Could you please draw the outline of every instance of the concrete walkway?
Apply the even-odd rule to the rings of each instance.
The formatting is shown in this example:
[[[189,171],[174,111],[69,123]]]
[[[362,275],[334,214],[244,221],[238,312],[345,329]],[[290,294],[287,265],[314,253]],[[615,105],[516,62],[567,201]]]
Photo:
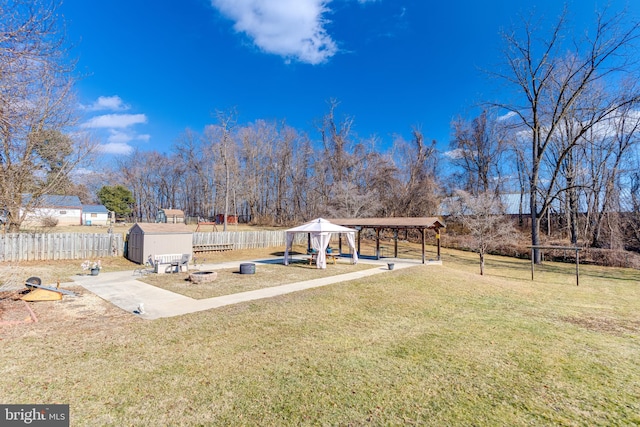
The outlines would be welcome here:
[[[171,317],[248,301],[256,300],[360,278],[382,273],[389,272],[386,264],[393,261],[396,270],[421,264],[417,261],[386,258],[380,261],[362,260],[358,262],[377,265],[380,267],[360,271],[261,289],[205,299],[195,299],[159,288],[139,281],[132,271],[125,271],[106,273],[101,273],[97,276],[81,275],[73,277],[74,282],[95,294],[128,312],[137,314],[139,317],[150,320],[166,317]],[[215,270],[231,268],[238,268],[242,261],[223,263],[198,265],[199,270]],[[249,261],[258,265],[265,264],[282,263],[282,258],[273,258]],[[138,313],[139,304],[144,303],[144,313]]]

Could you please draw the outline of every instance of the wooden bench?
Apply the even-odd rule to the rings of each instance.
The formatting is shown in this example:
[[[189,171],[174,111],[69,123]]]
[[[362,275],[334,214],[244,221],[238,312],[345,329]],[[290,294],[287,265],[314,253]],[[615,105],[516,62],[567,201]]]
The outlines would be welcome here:
[[[193,245],[193,253],[204,252],[221,251],[234,250],[234,243],[223,243],[221,244],[197,244]]]
[[[182,271],[188,271],[188,265],[184,266],[180,266],[180,261],[182,260],[183,254],[164,254],[160,255],[154,255],[154,272],[159,274],[163,274],[169,272],[175,272],[178,268]]]

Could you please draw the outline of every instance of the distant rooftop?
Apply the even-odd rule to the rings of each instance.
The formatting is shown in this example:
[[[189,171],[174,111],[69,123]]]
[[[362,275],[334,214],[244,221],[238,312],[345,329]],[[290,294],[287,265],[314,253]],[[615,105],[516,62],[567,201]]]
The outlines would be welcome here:
[[[82,208],[83,212],[88,213],[109,213],[108,209],[103,205],[82,205]]]
[[[39,207],[60,208],[73,208],[80,209],[82,208],[82,204],[78,196],[60,195],[43,195],[39,197],[38,203]],[[22,199],[24,205],[30,202],[32,198],[32,194],[23,194]]]

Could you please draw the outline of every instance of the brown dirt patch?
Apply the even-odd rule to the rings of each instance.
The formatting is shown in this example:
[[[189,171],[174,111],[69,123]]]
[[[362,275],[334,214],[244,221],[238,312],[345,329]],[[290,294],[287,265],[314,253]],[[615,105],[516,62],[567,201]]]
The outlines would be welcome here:
[[[119,323],[139,320],[72,282],[70,277],[83,272],[80,266],[83,260],[56,260],[54,261],[36,261],[0,264],[0,336],[0,340],[24,336],[42,337],[62,331],[82,334],[92,331],[107,331]],[[31,276],[40,277],[43,285],[55,287],[60,281],[60,288],[72,291],[77,294],[76,298],[64,295],[62,300],[56,301],[25,302],[19,299],[26,290],[24,283]],[[103,271],[113,271],[132,268],[136,265],[123,258],[102,259]],[[33,313],[38,321],[32,322],[29,308]]]
[[[640,330],[640,321],[636,320],[637,321],[630,320],[622,321],[619,319],[615,319],[604,317],[583,317],[567,316],[562,318],[563,321],[573,324],[591,331],[605,333],[619,336],[629,334],[637,334]]]
[[[0,340],[15,338],[25,336],[43,337],[60,332],[80,334],[86,333],[103,332],[111,330],[116,326],[140,320],[79,286],[63,286],[68,290],[73,291],[77,296],[63,296],[63,300],[53,301],[25,302],[19,299],[22,294],[13,292],[9,295],[5,294],[0,297]],[[37,321],[33,321],[30,311],[32,311]]]

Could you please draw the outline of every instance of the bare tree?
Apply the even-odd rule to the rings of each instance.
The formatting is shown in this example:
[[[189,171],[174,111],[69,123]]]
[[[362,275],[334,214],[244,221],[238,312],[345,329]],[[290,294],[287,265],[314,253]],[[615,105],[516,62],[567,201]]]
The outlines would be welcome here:
[[[238,133],[239,139],[240,173],[242,174],[243,188],[242,194],[247,209],[246,214],[254,221],[262,222],[268,202],[270,190],[268,172],[273,162],[277,161],[273,155],[273,147],[277,134],[276,127],[271,123],[260,120],[239,129]]]
[[[158,175],[163,172],[159,169],[158,165],[162,163],[162,155],[156,152],[142,152],[136,150],[129,156],[118,161],[118,168],[119,172],[118,177],[113,179],[114,185],[121,184],[125,186],[132,192],[134,200],[134,205],[132,215],[132,220],[153,221],[159,208],[163,207],[159,194],[160,181]]]
[[[454,221],[460,223],[471,238],[472,249],[479,254],[480,262],[480,274],[484,275],[485,257],[487,252],[510,241],[514,234],[512,222],[504,215],[499,196],[494,193],[488,192],[474,195],[460,190],[450,201],[450,206],[447,207]]]
[[[633,250],[640,251],[640,153],[637,149],[630,158],[628,162],[629,166],[628,181],[629,193],[626,202],[627,210],[626,214],[625,229],[627,240],[627,247]]]
[[[463,189],[475,194],[491,191],[499,192],[500,188],[501,166],[500,162],[507,142],[502,128],[499,124],[494,115],[485,110],[476,118],[469,122],[461,118],[456,119],[452,124],[453,132],[453,138],[450,144],[450,155],[452,163],[461,169],[461,174],[459,178],[463,183]]]
[[[329,112],[323,117],[322,124],[319,128],[329,168],[329,185],[345,181],[356,161],[352,155],[353,136],[351,131],[354,121],[352,117],[344,117],[340,121],[336,116],[336,110],[339,104],[337,100],[333,99],[329,101]]]
[[[572,114],[591,92],[594,85],[614,84],[629,71],[630,48],[640,34],[640,21],[626,25],[622,13],[609,17],[603,14],[597,16],[594,28],[580,40],[571,40],[569,29],[566,24],[566,10],[544,38],[539,38],[544,32],[534,27],[530,21],[523,22],[522,35],[507,33],[503,35],[507,48],[504,53],[507,71],[494,73],[514,89],[517,96],[512,102],[495,102],[495,106],[506,109],[517,118],[521,127],[520,136],[530,144],[529,161],[529,190],[532,245],[540,245],[540,220],[554,200],[552,192],[543,190],[540,185],[542,181],[550,183],[546,188],[552,190],[562,164],[551,165],[547,176],[542,176],[545,156],[563,121]],[[596,109],[580,112],[580,129],[557,157],[560,163],[574,148],[582,136],[597,124],[607,119],[621,107],[637,101],[637,93],[629,96],[612,96],[601,99]],[[537,249],[534,253],[534,261],[540,263],[540,253]]]
[[[593,247],[606,247],[617,249],[622,247],[622,241],[615,242],[610,238],[605,244],[605,233],[610,237],[617,234],[619,223],[617,214],[622,211],[619,198],[620,190],[617,184],[621,176],[625,158],[638,143],[640,123],[635,105],[629,104],[619,109],[616,115],[592,132],[589,138],[591,143],[588,147],[588,165],[591,170],[589,185],[585,186],[588,211],[585,227],[587,231],[585,236]]]
[[[189,215],[207,218],[213,216],[212,203],[214,196],[214,173],[213,166],[214,162],[212,151],[204,148],[201,135],[190,129],[186,129],[176,142],[174,148],[178,157],[183,165],[183,178],[181,186],[182,199],[179,204]]]
[[[238,167],[237,146],[234,137],[233,132],[237,122],[237,113],[233,110],[227,113],[219,111],[215,114],[219,124],[207,126],[205,130],[205,137],[215,148],[219,156],[223,180],[220,184],[223,189],[223,231],[227,231],[228,221],[228,217],[230,210],[231,198],[235,191],[235,180]]]
[[[435,140],[427,145],[424,140],[424,135],[415,127],[412,132],[413,138],[411,142],[407,142],[401,138],[395,141],[394,148],[398,164],[397,169],[400,173],[403,184],[389,213],[394,216],[420,216],[436,214],[439,205],[438,182],[436,178],[437,174],[438,159]]]
[[[312,166],[316,160],[317,156],[312,148],[311,143],[307,135],[296,132],[297,138],[293,152],[293,158],[288,172],[291,188],[290,209],[291,207],[290,220],[296,222],[314,217],[315,209],[312,196],[313,190],[309,184],[312,182]]]
[[[72,63],[68,58],[56,1],[10,0],[0,0],[0,208],[8,210],[9,232],[17,232],[27,213],[36,206],[42,195],[59,190],[62,183],[67,182],[71,173],[91,151],[92,146],[84,136],[69,137],[69,131],[74,123]],[[22,196],[23,192],[32,194],[24,206]]]

